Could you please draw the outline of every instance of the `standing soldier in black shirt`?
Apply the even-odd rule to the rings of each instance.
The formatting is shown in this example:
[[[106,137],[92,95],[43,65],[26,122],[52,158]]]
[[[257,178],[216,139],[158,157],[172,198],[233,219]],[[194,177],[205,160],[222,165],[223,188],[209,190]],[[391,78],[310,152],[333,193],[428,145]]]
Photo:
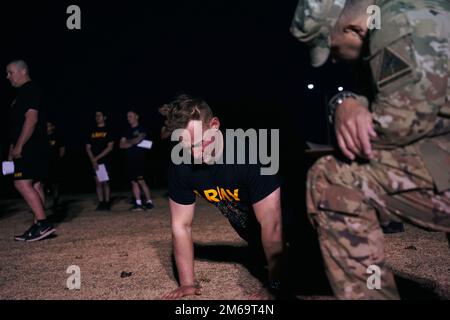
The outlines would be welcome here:
[[[212,129],[219,133],[220,125],[219,119],[213,115],[212,111],[206,102],[200,99],[194,99],[187,96],[180,96],[172,104],[167,123],[170,131],[182,129],[189,134],[191,141],[182,141],[189,144],[192,149],[192,156],[199,164],[182,163],[177,165],[172,164],[169,172],[169,191],[174,253],[181,286],[163,297],[167,299],[177,299],[185,296],[201,294],[200,288],[195,284],[192,226],[195,208],[196,196],[203,198],[217,207],[240,236],[249,243],[250,252],[263,249],[268,267],[268,282],[266,287],[252,295],[250,299],[272,299],[280,293],[281,281],[281,262],[283,254],[283,241],[281,219],[280,181],[276,175],[262,175],[260,164],[222,164],[210,161],[212,157],[223,157],[225,153],[223,146],[215,149],[215,154],[207,149],[215,142],[217,137],[195,136],[196,127],[204,131]]]
[[[62,161],[65,156],[66,150],[65,146],[62,142],[61,137],[57,132],[54,123],[47,121],[47,136],[50,150],[49,165],[49,172],[48,179],[46,185],[47,194],[51,193],[53,198],[53,208],[55,208],[58,204],[60,194],[59,189],[59,185],[61,181],[62,169]]]
[[[127,114],[127,120],[131,127],[124,136],[120,140],[120,149],[126,149],[127,155],[127,167],[128,177],[132,185],[132,190],[136,201],[131,210],[134,211],[151,210],[154,206],[151,197],[150,190],[145,180],[145,174],[146,150],[137,146],[145,139],[147,134],[146,130],[143,126],[139,124],[139,116],[136,111],[129,111]],[[145,203],[142,202],[141,193],[141,188],[146,199]]]
[[[111,207],[110,200],[110,186],[109,181],[104,182],[100,182],[96,174],[100,165],[104,165],[107,172],[110,172],[109,155],[113,150],[114,144],[114,140],[111,132],[106,125],[106,121],[107,117],[103,111],[96,111],[95,115],[96,127],[90,131],[86,147],[86,151],[92,165],[94,171],[93,173],[95,177],[97,197],[99,202],[96,211],[109,211]]]
[[[13,87],[18,89],[17,97],[12,104],[11,117],[11,143],[8,159],[14,162],[15,167],[14,178],[14,185],[31,209],[35,219],[34,223],[24,234],[13,237],[17,241],[24,241],[31,242],[41,240],[55,232],[53,225],[46,218],[44,206],[45,199],[42,182],[48,175],[48,144],[46,138],[46,129],[45,112],[41,103],[41,94],[35,83],[31,81],[27,64],[21,60],[10,62],[6,69],[7,77]]]

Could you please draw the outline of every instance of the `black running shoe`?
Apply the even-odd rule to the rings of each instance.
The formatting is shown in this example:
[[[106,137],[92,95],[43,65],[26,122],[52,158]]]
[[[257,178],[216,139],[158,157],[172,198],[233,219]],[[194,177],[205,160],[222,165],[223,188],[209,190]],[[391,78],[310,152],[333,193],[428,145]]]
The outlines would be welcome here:
[[[143,211],[144,209],[143,205],[134,204],[134,205],[130,210],[134,212],[136,212]]]
[[[109,201],[107,202],[105,202],[104,205],[104,210],[107,211],[111,211],[111,202]]]
[[[45,239],[46,238],[50,235],[56,231],[52,223],[51,223],[47,221],[44,221],[40,222],[35,223],[36,227],[28,235],[26,242],[33,242]]]
[[[404,224],[400,222],[391,222],[386,226],[382,226],[383,233],[386,234],[390,234],[401,233],[405,231],[404,228]]]
[[[38,225],[34,224],[32,226],[21,235],[18,235],[14,236],[14,240],[17,241],[26,241],[28,237],[29,234],[33,234],[34,233],[34,229],[38,227],[36,226]]]
[[[154,204],[151,202],[147,202],[144,206],[144,210],[150,210],[154,208]]]
[[[39,222],[30,227],[23,235],[14,237],[14,240],[19,241],[33,242],[41,240],[47,237],[52,234],[55,230],[52,223],[46,221],[44,222]]]

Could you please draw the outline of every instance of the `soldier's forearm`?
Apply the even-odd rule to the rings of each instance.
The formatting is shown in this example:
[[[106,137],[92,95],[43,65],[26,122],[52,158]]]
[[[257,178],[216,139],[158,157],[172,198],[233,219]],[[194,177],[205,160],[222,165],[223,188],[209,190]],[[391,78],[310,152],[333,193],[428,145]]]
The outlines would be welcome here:
[[[108,146],[105,150],[103,150],[100,154],[95,157],[98,161],[99,160],[105,157],[110,153],[112,152],[113,148]]]
[[[281,269],[283,254],[283,245],[281,229],[274,232],[274,229],[268,231],[262,230],[262,242],[268,265],[268,277],[270,282],[280,281]]]
[[[174,228],[173,233],[173,243],[174,253],[178,274],[179,274],[180,286],[189,286],[195,284],[194,267],[194,252],[191,231],[191,229],[182,228],[178,229]]]
[[[359,95],[353,92],[349,91],[345,91],[340,93],[339,93],[332,97],[328,103],[329,121],[332,124],[336,123],[335,122],[335,116],[337,108],[347,99],[354,99],[359,102],[357,104],[367,109],[369,109],[369,101],[365,96]]]
[[[16,143],[15,147],[17,147],[18,146],[22,148],[30,138],[32,135],[34,131],[36,124],[35,122],[27,119],[24,124],[22,131]]]

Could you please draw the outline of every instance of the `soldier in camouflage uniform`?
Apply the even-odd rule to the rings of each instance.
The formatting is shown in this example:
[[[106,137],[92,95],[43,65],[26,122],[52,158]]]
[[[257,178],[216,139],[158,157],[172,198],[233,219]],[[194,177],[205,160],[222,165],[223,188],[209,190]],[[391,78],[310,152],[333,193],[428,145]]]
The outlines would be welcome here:
[[[330,53],[334,59],[354,60],[363,59],[370,64],[376,97],[370,103],[365,98],[350,94],[343,96],[336,107],[334,115],[336,134],[341,151],[350,161],[331,156],[320,159],[309,171],[307,185],[307,207],[310,218],[317,230],[328,276],[335,295],[340,299],[398,299],[399,297],[392,273],[387,269],[384,251],[384,237],[379,223],[385,219],[408,222],[432,230],[450,233],[450,3],[446,0],[404,0],[372,1],[358,0],[358,4],[351,0],[300,0],[291,29],[296,38],[310,46],[313,67],[326,63]],[[368,267],[374,265],[381,268],[381,290],[370,290],[367,285]],[[381,10],[381,29],[369,30],[367,7],[375,3]],[[357,39],[345,42],[350,37]],[[365,9],[360,5],[365,2]]]

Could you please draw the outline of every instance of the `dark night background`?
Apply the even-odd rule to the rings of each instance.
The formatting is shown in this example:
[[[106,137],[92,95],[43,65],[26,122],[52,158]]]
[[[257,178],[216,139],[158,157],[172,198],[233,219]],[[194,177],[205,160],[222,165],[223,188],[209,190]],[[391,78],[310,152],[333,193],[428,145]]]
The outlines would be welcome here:
[[[84,151],[84,139],[87,130],[94,125],[94,112],[98,107],[106,110],[109,115],[109,123],[118,135],[127,127],[126,112],[130,107],[140,110],[142,122],[148,127],[157,145],[148,158],[152,163],[147,176],[151,187],[164,187],[164,179],[154,171],[161,172],[158,161],[158,136],[162,121],[156,109],[179,93],[189,93],[204,98],[220,118],[225,128],[281,128],[281,175],[299,187],[303,186],[305,140],[321,143],[330,142],[325,113],[325,101],[337,92],[338,85],[350,90],[353,85],[347,69],[330,64],[316,70],[310,67],[307,50],[289,32],[297,0],[275,1],[193,0],[188,1],[131,1],[114,3],[103,1],[88,2],[46,1],[32,2],[16,1],[7,5],[3,2],[0,6],[2,43],[0,65],[3,69],[11,60],[21,58],[26,60],[30,66],[32,78],[43,88],[49,116],[56,124],[67,145],[68,153],[66,161],[67,172],[64,187],[67,192],[94,192],[90,167]],[[0,119],[2,154],[6,155],[8,146],[8,112],[15,94],[4,74],[0,82]],[[127,180],[122,176],[123,154],[116,147],[113,171],[115,189],[128,188]],[[81,7],[82,30],[66,29],[67,7],[75,3]],[[0,197],[13,195],[11,181],[2,177]],[[315,91],[306,90],[307,83],[315,83]]]
[[[3,67],[3,75],[0,79],[0,160],[5,160],[9,144],[8,130],[10,105],[16,94],[6,77],[5,66],[12,60],[23,59],[29,63],[32,78],[44,91],[45,105],[67,147],[62,193],[95,193],[92,169],[85,153],[85,141],[87,130],[94,126],[94,112],[101,107],[109,116],[108,123],[119,137],[127,126],[126,113],[131,107],[141,112],[141,120],[148,128],[156,147],[149,153],[147,179],[151,189],[165,188],[164,154],[159,132],[163,121],[156,109],[180,93],[189,93],[204,98],[219,117],[224,128],[256,128],[281,129],[281,176],[284,182],[282,195],[287,197],[290,234],[296,238],[291,250],[297,258],[291,267],[304,291],[318,292],[318,287],[327,287],[316,236],[307,220],[305,212],[305,178],[307,169],[315,159],[304,156],[306,141],[324,144],[332,143],[332,134],[327,122],[326,101],[336,93],[339,86],[359,92],[366,82],[356,80],[346,67],[328,63],[317,70],[309,66],[309,56],[306,48],[291,35],[289,30],[298,0],[212,0],[92,1],[15,1],[0,1],[0,71]],[[112,166],[112,193],[123,190],[131,192],[125,173],[124,155],[116,143]],[[67,30],[67,7],[73,3],[81,7],[81,30]],[[0,198],[19,197],[13,188],[12,179],[0,176]],[[314,90],[307,90],[308,83],[316,85]]]

